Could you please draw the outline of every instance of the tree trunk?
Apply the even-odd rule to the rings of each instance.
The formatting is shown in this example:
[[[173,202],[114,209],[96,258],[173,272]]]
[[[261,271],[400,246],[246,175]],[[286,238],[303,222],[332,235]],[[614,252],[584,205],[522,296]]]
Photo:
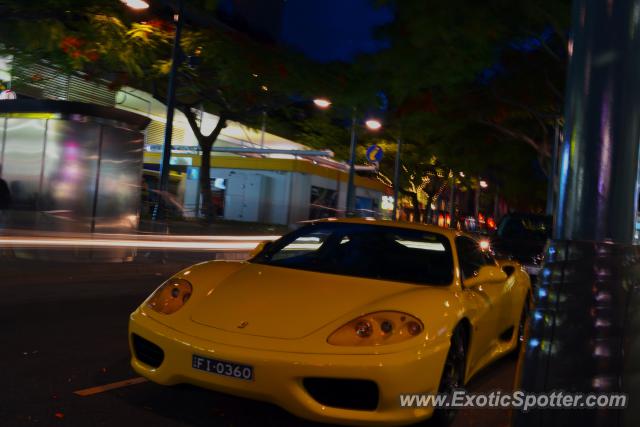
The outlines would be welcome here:
[[[410,193],[411,197],[413,206],[414,216],[414,222],[422,222],[420,218],[420,205],[418,199],[417,193],[416,192],[412,192]]]
[[[211,223],[215,218],[215,210],[213,204],[210,174],[211,152],[212,145],[207,144],[205,145],[200,145],[201,151],[201,163],[199,173],[200,194],[202,199],[201,210],[205,220],[207,223]]]
[[[219,114],[219,120],[212,132],[208,135],[203,135],[195,117],[190,107],[186,107],[183,111],[195,135],[202,153],[199,174],[200,192],[202,199],[201,211],[207,224],[213,222],[216,216],[215,208],[213,204],[210,172],[211,164],[211,150],[222,130],[226,127],[227,121],[227,115],[224,111]]]

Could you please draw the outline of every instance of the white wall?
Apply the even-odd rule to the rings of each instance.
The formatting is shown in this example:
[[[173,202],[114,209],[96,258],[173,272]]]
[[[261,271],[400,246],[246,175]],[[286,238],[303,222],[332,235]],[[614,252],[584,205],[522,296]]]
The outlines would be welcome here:
[[[289,174],[290,178],[290,185],[291,203],[289,209],[289,224],[293,224],[302,221],[308,220],[309,216],[311,192],[311,184],[312,176],[305,173],[296,172]]]
[[[211,168],[211,178],[221,178],[227,180],[227,188],[225,196],[225,219],[276,224],[292,224],[309,219],[310,209],[311,187],[315,186],[338,191],[338,210],[344,212],[346,205],[346,183],[333,179],[297,172],[251,170],[241,169]],[[196,201],[199,196],[197,180],[187,180],[184,203],[186,216],[195,216]],[[356,196],[374,199],[378,205],[383,194],[377,191],[364,188],[356,188]]]
[[[211,168],[211,178],[221,178],[227,180],[227,188],[225,200],[225,219],[240,220],[255,222],[262,222],[274,224],[288,224],[289,194],[289,172],[217,168]],[[198,195],[198,180],[188,180],[184,203],[187,215],[195,217],[195,208]]]

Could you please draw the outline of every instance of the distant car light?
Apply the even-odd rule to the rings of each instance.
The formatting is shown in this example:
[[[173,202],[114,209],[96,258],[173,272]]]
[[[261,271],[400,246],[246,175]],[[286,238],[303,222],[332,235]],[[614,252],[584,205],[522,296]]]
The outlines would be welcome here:
[[[485,251],[490,249],[490,242],[487,240],[481,240],[479,244],[481,250]]]
[[[166,314],[172,314],[174,313],[184,306],[191,296],[192,292],[192,284],[185,279],[171,278],[159,287],[151,296],[148,300],[147,305],[153,310],[159,313]]]
[[[377,312],[362,316],[342,326],[329,336],[328,343],[332,345],[343,346],[373,346],[395,344],[414,337],[422,332],[424,328],[419,319],[405,313],[389,311],[382,312]]]
[[[496,224],[495,220],[491,217],[488,217],[490,218],[487,218],[486,224],[489,229],[493,230],[496,228]]]

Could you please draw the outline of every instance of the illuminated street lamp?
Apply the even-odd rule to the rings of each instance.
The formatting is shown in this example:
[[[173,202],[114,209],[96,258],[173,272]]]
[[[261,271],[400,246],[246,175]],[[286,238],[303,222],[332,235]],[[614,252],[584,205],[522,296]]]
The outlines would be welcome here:
[[[483,189],[484,189],[488,188],[488,184],[487,181],[483,180],[480,180],[479,182],[479,186]]]
[[[368,128],[375,131],[381,129],[382,125],[381,122],[375,119],[370,119],[365,122],[365,123],[367,127]]]
[[[328,100],[323,98],[318,98],[313,101],[316,106],[322,109],[326,109],[330,107],[332,103]]]
[[[355,178],[355,159],[357,139],[357,127],[358,123],[357,118],[357,111],[355,107],[352,110],[352,119],[351,134],[350,147],[349,170],[347,192],[347,216],[353,216],[355,208],[355,188],[354,184]],[[379,120],[371,118],[365,121],[366,127],[371,130],[378,130],[382,128],[382,124]],[[329,108],[332,104],[329,100],[322,98],[318,98],[313,101],[316,106],[323,109]]]
[[[149,3],[143,0],[121,0],[121,2],[130,8],[136,10],[141,10],[149,8]]]

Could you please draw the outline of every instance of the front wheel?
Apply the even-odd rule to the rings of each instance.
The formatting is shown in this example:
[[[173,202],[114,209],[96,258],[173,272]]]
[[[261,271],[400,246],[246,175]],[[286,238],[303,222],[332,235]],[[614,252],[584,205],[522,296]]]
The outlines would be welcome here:
[[[516,353],[518,353],[523,346],[526,339],[526,327],[529,316],[530,308],[530,300],[528,296],[525,300],[520,319],[518,326],[517,334]]]
[[[438,392],[441,394],[446,394],[452,396],[453,392],[464,387],[465,372],[466,366],[466,351],[467,337],[464,327],[458,326],[454,331],[452,335],[450,348],[445,362]],[[434,419],[438,425],[445,426],[450,426],[456,416],[457,410],[453,408],[436,408],[434,415]]]

